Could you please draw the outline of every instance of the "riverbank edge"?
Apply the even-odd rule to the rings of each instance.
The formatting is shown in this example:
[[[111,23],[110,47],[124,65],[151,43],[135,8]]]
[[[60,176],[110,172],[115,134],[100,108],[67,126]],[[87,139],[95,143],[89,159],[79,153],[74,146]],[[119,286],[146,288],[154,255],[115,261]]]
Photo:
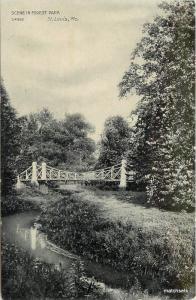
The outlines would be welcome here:
[[[48,236],[50,240],[59,246],[81,256],[86,257],[92,261],[108,265],[123,271],[133,272],[137,282],[141,288],[146,276],[147,281],[147,285],[145,285],[145,289],[147,288],[150,293],[159,293],[166,289],[172,289],[178,285],[178,290],[187,290],[192,287],[194,280],[194,275],[192,267],[191,252],[192,248],[186,253],[187,241],[181,241],[177,243],[176,248],[183,244],[185,247],[181,250],[185,251],[182,256],[185,260],[183,261],[172,253],[174,249],[169,249],[172,245],[175,249],[175,244],[169,245],[167,237],[162,234],[158,233],[154,235],[154,238],[160,240],[160,237],[165,243],[152,243],[153,238],[139,228],[134,228],[134,224],[127,224],[127,227],[119,223],[111,222],[101,219],[102,224],[97,224],[95,225],[104,229],[102,230],[95,230],[95,234],[88,236],[89,232],[84,222],[86,215],[86,206],[91,208],[99,214],[100,212],[99,208],[94,204],[87,204],[83,198],[81,200],[80,193],[74,194],[74,191],[69,191],[67,196],[60,200],[50,207],[50,212],[46,211],[42,213],[39,220],[42,225],[42,229]],[[133,237],[129,238],[130,228],[133,234],[134,229],[137,231],[137,239],[140,235],[140,248],[134,249],[140,259],[146,259],[145,255],[141,255],[141,248],[144,248],[144,254],[151,254],[148,250],[153,247],[158,246],[159,250],[158,263],[152,259],[151,262],[148,262],[148,266],[142,268],[143,273],[138,276],[137,272],[137,268],[141,268],[141,261],[139,266],[135,264],[135,268],[127,268],[127,266],[120,254],[120,250],[126,251],[128,247],[124,247],[125,240],[124,237],[133,243]],[[52,233],[53,224],[47,225],[46,227],[45,220],[49,217],[51,219],[54,215],[59,209],[65,221],[65,217],[69,223],[69,233],[74,237],[70,240],[67,238],[66,223],[59,219],[59,222],[57,227],[59,231],[58,236]],[[111,238],[110,249],[109,248],[110,255],[109,260],[103,260],[104,256],[103,249],[97,249],[101,251],[94,251],[91,246],[93,243],[98,247],[103,248],[103,245],[107,242],[106,238],[108,231]],[[74,211],[84,216],[81,220],[75,217],[74,222],[71,222],[68,206],[70,202],[69,202],[68,198],[70,198],[73,205],[72,212]],[[86,243],[87,247],[82,249],[78,246],[83,244],[82,236],[84,237],[86,234]],[[153,275],[154,270],[160,272],[158,279],[162,283],[157,285],[157,279],[154,273]],[[115,257],[110,256],[115,249],[119,253]],[[76,233],[79,227],[83,229],[82,235]],[[116,240],[120,241],[118,247],[112,247]],[[119,228],[121,232],[121,234],[124,229],[126,233],[122,238],[119,234]],[[115,262],[115,258],[120,257],[121,263],[117,258],[118,263],[116,267]],[[149,267],[151,267],[151,277],[149,274]],[[168,260],[164,268],[164,260]],[[178,294],[178,300],[183,294]],[[170,266],[170,269],[167,273],[166,271]],[[78,208],[78,203],[82,204]],[[102,236],[100,231],[104,231]],[[147,240],[148,244],[145,244],[145,240]],[[188,245],[190,246],[190,241],[188,241]],[[148,288],[148,284],[150,284],[150,289]],[[77,242],[75,237],[77,234]],[[132,248],[130,246],[129,253]],[[181,269],[179,270],[178,263]],[[147,264],[145,260],[144,265]],[[180,270],[180,277],[178,272]],[[152,286],[153,283],[156,287]],[[143,279],[141,283],[141,278]]]

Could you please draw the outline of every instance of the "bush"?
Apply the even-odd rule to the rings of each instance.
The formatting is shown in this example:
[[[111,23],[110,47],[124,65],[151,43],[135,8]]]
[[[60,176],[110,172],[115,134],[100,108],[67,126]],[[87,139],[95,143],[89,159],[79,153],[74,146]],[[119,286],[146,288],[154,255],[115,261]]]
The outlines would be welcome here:
[[[36,204],[26,200],[20,199],[20,197],[18,195],[14,194],[10,195],[5,196],[1,204],[1,212],[2,216],[6,216],[12,214],[21,212],[34,209],[38,209],[39,208]]]

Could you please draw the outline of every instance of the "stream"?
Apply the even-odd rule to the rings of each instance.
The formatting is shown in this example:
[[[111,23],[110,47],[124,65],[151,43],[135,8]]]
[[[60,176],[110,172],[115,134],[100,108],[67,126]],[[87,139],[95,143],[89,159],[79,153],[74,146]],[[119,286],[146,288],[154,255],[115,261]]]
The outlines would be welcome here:
[[[45,262],[55,264],[57,268],[60,267],[68,270],[71,268],[72,264],[78,257],[68,251],[59,248],[47,240],[47,236],[40,232],[36,227],[35,220],[39,213],[40,212],[31,211],[33,212],[25,212],[12,215],[2,218],[2,232],[9,243],[18,245],[19,246],[27,251],[34,257]],[[124,285],[127,280],[126,274],[118,272],[113,269],[109,267],[80,258],[83,261],[85,272],[88,278],[91,278],[104,289],[107,287],[108,291],[110,291],[116,299],[118,299],[118,295],[124,293],[121,289]]]

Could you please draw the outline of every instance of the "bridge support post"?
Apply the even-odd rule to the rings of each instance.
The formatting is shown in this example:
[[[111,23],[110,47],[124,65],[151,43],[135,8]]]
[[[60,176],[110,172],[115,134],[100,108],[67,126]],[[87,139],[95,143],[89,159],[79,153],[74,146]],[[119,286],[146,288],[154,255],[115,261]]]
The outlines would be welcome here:
[[[41,178],[42,180],[46,180],[46,163],[44,162],[42,162],[42,173]]]
[[[123,159],[121,165],[120,181],[119,188],[124,189],[126,189],[127,185],[126,170],[126,161],[127,160]]]
[[[111,169],[111,180],[115,179],[114,178],[114,166],[112,166]]]
[[[35,185],[39,186],[37,179],[37,162],[33,162],[32,165],[32,174],[31,183]]]
[[[16,190],[20,190],[24,188],[24,185],[20,180],[19,174],[17,177]]]

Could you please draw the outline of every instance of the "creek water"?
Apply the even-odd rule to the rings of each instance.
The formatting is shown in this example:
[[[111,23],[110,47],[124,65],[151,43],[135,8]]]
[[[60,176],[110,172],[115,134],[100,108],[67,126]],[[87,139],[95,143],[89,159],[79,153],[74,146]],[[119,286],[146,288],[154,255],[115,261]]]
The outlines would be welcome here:
[[[48,263],[55,264],[57,268],[60,267],[69,271],[76,259],[80,259],[83,263],[85,273],[90,281],[93,277],[93,281],[103,289],[101,290],[106,290],[111,295],[113,300],[126,299],[127,295],[128,295],[126,290],[128,279],[128,274],[120,272],[118,272],[112,268],[104,265],[87,260],[82,257],[78,257],[74,254],[68,251],[60,249],[60,252],[58,247],[47,240],[47,236],[42,233],[36,225],[36,220],[40,213],[39,211],[33,211],[29,212],[25,212],[12,215],[2,218],[2,233],[7,241],[12,244],[14,244],[25,250],[35,258]],[[161,298],[154,298],[149,296],[148,299],[163,299]],[[84,300],[84,298],[79,299]]]
[[[67,269],[71,268],[72,264],[77,258],[75,255],[67,251],[61,251],[64,253],[57,253],[55,246],[54,244],[51,248],[52,244],[48,241],[46,236],[37,229],[34,223],[35,223],[36,218],[39,214],[39,212],[31,211],[33,212],[28,212],[20,213],[8,216],[2,219],[2,232],[6,239],[9,243],[17,245],[29,252],[32,256],[41,260],[45,262],[55,264],[58,269],[59,264],[63,268]],[[86,275],[90,278],[94,278],[95,282],[102,284],[102,287],[111,290],[114,294],[122,293],[121,289],[124,285],[127,280],[127,275],[120,272],[117,272],[113,269],[109,267],[80,258],[84,265]]]

